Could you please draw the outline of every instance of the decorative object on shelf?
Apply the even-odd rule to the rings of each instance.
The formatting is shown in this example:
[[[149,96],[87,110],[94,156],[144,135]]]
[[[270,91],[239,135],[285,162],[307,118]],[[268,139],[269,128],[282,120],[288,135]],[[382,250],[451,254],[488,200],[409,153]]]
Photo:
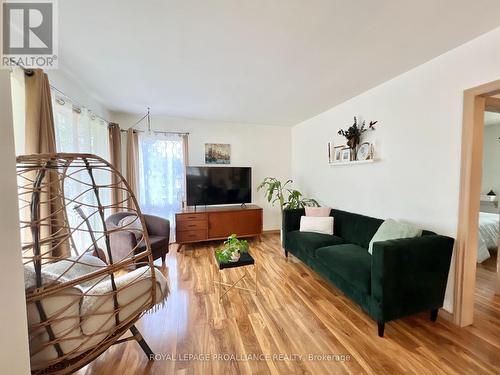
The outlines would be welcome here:
[[[205,143],[205,164],[230,164],[231,154],[231,149],[230,144],[223,144]]]
[[[373,156],[373,148],[371,143],[367,142],[363,142],[358,148],[356,160],[360,161],[364,160],[368,160],[372,158]]]
[[[492,190],[491,190],[486,194],[489,196],[496,196],[496,193]]]
[[[358,145],[361,141],[361,137],[363,133],[364,133],[368,130],[375,130],[374,125],[379,121],[372,121],[371,120],[367,128],[364,120],[359,127],[357,117],[354,117],[354,123],[350,127],[345,130],[341,128],[338,132],[339,135],[344,136],[347,140],[347,144],[352,150],[356,151]]]
[[[343,147],[341,150],[341,162],[347,162],[351,161],[352,149],[349,147]]]
[[[216,258],[219,263],[223,263],[236,262],[240,259],[241,253],[247,253],[249,246],[247,240],[239,240],[236,234],[231,234],[228,238],[223,244],[223,247],[216,250],[215,255]]]
[[[341,159],[342,154],[342,150],[347,146],[343,145],[338,145],[340,146],[335,146],[333,149],[333,158],[332,162],[336,163],[341,162],[342,158]]]

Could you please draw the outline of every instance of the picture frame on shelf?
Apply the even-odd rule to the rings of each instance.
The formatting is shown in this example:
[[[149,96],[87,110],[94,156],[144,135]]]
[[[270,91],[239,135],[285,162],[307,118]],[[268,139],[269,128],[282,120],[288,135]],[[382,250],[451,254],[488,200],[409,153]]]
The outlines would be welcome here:
[[[341,162],[345,163],[346,162],[350,162],[351,160],[351,148],[349,147],[343,147],[341,150]]]
[[[335,146],[333,149],[333,158],[332,162],[337,163],[342,161],[342,150],[347,147],[344,145],[338,145],[340,146]]]
[[[361,161],[368,160],[372,159],[373,155],[373,147],[371,143],[369,142],[365,142],[361,143],[357,151],[356,158],[357,161]]]

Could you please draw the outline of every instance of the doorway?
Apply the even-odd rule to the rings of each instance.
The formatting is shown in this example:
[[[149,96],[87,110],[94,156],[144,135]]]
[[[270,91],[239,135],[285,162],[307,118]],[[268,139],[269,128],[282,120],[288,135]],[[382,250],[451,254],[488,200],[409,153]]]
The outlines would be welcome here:
[[[476,273],[474,322],[483,321],[495,312],[490,310],[494,305],[500,303],[500,295],[495,297],[496,289],[498,250],[500,223],[500,139],[500,104],[494,103],[496,98],[486,97],[486,106],[484,114],[484,127],[482,171],[478,237],[477,254],[477,266]]]
[[[496,107],[500,108],[500,80],[464,91],[464,104],[462,138],[461,167],[461,178],[459,208],[459,216],[456,247],[454,307],[453,312],[453,318],[455,323],[461,326],[466,326],[472,324],[474,320],[474,310],[477,267],[478,253],[480,237],[479,232],[479,223],[481,207],[480,198],[482,191],[483,161],[485,111],[496,111]],[[500,281],[497,276],[494,282],[494,291],[500,295]],[[498,263],[494,266],[498,267]]]

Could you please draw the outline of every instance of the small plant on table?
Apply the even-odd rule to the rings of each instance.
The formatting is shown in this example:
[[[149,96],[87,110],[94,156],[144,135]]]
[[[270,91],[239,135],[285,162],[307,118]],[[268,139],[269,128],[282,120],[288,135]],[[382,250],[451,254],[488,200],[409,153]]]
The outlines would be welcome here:
[[[245,253],[248,252],[249,246],[247,240],[239,240],[235,234],[231,234],[228,238],[223,244],[222,248],[216,249],[215,256],[218,262],[221,263],[236,262],[239,260],[241,253]]]

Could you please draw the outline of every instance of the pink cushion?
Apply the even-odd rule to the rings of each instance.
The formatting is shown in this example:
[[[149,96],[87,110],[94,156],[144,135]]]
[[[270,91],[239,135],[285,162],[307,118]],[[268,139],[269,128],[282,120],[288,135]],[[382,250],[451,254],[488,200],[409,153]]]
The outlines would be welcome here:
[[[328,217],[330,214],[331,208],[327,207],[305,207],[305,210],[306,216],[321,217]]]

